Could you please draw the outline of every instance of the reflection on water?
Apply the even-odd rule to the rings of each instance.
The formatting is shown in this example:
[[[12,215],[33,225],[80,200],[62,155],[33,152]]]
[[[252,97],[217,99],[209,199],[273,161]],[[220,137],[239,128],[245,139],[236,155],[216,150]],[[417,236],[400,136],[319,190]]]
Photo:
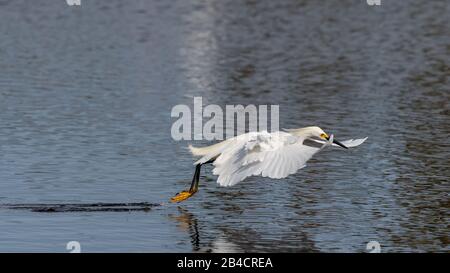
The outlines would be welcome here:
[[[193,251],[197,251],[200,250],[200,234],[196,217],[191,213],[190,213],[186,210],[180,207],[178,207],[179,215],[175,215],[169,214],[169,218],[177,222],[178,226],[181,230],[181,231],[185,232],[190,235],[192,246]]]
[[[178,206],[179,215],[175,215],[169,214],[169,218],[177,222],[178,226],[182,232],[186,232],[189,236],[191,238],[192,250],[196,252],[223,253],[232,253],[243,252],[238,246],[230,242],[222,235],[216,239],[206,238],[204,231],[199,229],[199,224],[197,219],[193,214],[182,208]]]
[[[192,246],[192,250],[198,252],[225,253],[240,253],[252,251],[256,248],[261,248],[258,250],[267,252],[274,251],[281,251],[285,252],[292,251],[300,251],[304,252],[315,251],[313,243],[307,241],[306,234],[302,234],[300,229],[296,230],[296,234],[294,242],[292,246],[287,245],[282,247],[274,245],[271,241],[264,240],[259,233],[250,228],[240,229],[236,226],[232,227],[221,227],[221,223],[214,227],[207,227],[210,223],[199,221],[195,215],[184,208],[178,207],[178,214],[175,215],[169,214],[169,218],[177,223],[178,228],[189,235]],[[209,231],[217,228],[218,234],[212,235]],[[302,243],[299,245],[299,238],[302,238]],[[284,240],[289,241],[290,238],[285,237]]]
[[[84,1],[81,8],[68,7],[63,1],[44,0],[35,5],[25,0],[0,2],[0,204],[59,204],[163,202],[188,185],[193,172],[192,159],[185,147],[189,143],[172,141],[170,111],[175,104],[192,104],[192,96],[203,96],[203,104],[280,104],[280,128],[292,128],[317,124],[340,139],[369,136],[366,144],[349,151],[326,150],[298,173],[282,180],[252,178],[232,188],[217,188],[210,166],[202,170],[200,192],[179,207],[168,205],[146,212],[111,212],[35,213],[28,210],[0,210],[0,251],[64,251],[67,241],[78,240],[84,251],[203,251],[364,252],[367,241],[380,241],[382,251],[449,251],[449,135],[450,31],[448,21],[449,1],[387,1],[377,8],[358,0],[303,1],[156,1],[138,0],[130,2],[98,0]]]
[[[0,209],[31,210],[29,211],[36,212],[56,213],[60,212],[62,213],[75,212],[120,212],[143,211],[148,212],[154,207],[160,206],[160,204],[153,204],[146,202],[141,202],[139,203],[95,203],[85,204],[78,203],[70,204],[66,203],[50,204],[42,204],[44,203],[36,204],[1,204]]]

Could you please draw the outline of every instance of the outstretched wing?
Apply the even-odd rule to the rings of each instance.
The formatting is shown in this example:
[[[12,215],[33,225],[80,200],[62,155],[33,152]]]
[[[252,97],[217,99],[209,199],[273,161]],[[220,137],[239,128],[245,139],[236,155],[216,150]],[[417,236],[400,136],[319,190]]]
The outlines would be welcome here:
[[[287,133],[281,132],[272,133],[262,132],[251,133],[240,136],[227,143],[222,152],[213,163],[215,167],[213,173],[219,176],[217,182],[222,186],[230,186],[234,185],[248,177],[254,175],[279,179],[284,178],[304,167],[307,161],[324,147],[316,147],[304,145],[302,139]]]

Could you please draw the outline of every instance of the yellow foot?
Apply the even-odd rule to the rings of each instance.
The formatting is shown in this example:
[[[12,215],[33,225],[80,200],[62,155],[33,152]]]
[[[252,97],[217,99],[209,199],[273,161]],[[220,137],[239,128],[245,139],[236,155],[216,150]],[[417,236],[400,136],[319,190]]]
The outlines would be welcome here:
[[[189,198],[194,195],[195,192],[183,191],[182,191],[170,199],[170,200],[172,203],[177,202],[181,202]]]

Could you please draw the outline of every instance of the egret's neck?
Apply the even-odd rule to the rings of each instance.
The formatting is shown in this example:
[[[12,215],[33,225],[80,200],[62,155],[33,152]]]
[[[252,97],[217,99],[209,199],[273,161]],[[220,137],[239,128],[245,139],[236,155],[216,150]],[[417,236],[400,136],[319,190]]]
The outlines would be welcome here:
[[[314,136],[314,127],[306,127],[304,128],[295,129],[291,129],[290,128],[289,133],[298,137],[301,138],[305,139],[310,138]]]

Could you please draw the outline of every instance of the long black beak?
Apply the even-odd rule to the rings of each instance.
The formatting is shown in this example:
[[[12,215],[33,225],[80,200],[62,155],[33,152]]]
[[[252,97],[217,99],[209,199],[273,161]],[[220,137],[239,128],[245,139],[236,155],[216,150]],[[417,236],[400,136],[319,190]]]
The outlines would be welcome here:
[[[338,145],[342,147],[343,148],[348,149],[348,147],[347,147],[340,142],[334,139],[333,138],[333,143]],[[329,137],[327,137],[327,140],[329,140]]]

